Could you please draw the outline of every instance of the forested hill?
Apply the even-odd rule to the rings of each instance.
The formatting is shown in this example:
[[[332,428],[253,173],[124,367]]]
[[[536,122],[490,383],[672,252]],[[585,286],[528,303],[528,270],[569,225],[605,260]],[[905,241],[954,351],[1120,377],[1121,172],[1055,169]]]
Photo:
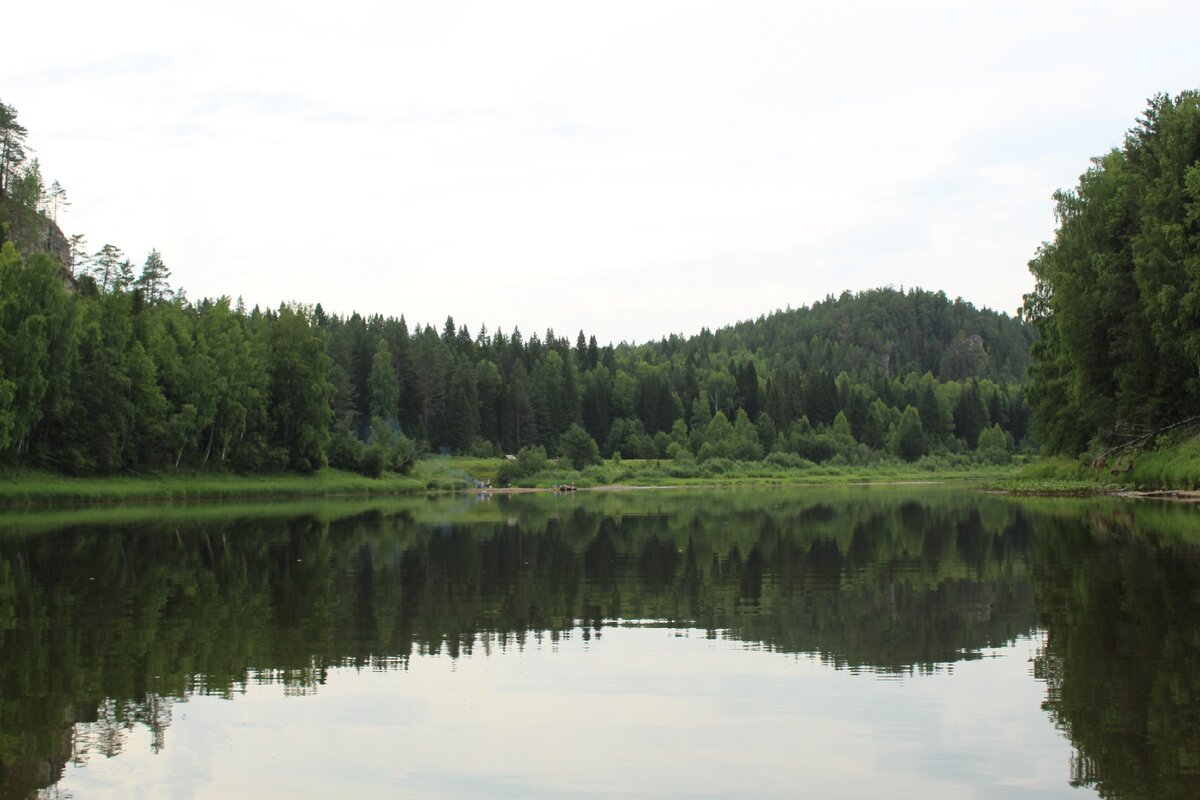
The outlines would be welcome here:
[[[859,375],[877,369],[889,376],[928,372],[941,381],[978,377],[1000,382],[1025,382],[1033,330],[1017,318],[976,306],[961,299],[950,301],[944,293],[915,289],[905,292],[882,288],[856,293],[845,292],[807,307],[776,312],[711,332],[706,330],[689,341],[687,347],[705,352],[749,352],[776,368],[788,365],[804,370],[816,367]],[[648,348],[676,349],[680,343],[674,338]]]
[[[318,307],[314,323],[326,333],[333,369],[335,415],[347,430],[361,430],[367,420],[393,416],[406,434],[452,451],[516,450],[538,444],[555,454],[561,436],[577,423],[603,453],[648,458],[717,456],[752,460],[778,450],[812,460],[866,461],[885,454],[911,459],[927,453],[975,451],[986,429],[991,448],[1007,451],[1025,440],[1026,416],[1021,388],[1032,333],[1025,323],[931,291],[879,289],[840,297],[690,337],[675,336],[640,345],[603,346],[580,330],[574,342],[551,331],[526,338],[519,331],[472,334],[449,318],[442,327],[408,325],[403,317],[326,316]],[[740,430],[741,447],[707,440],[725,440],[724,426]],[[902,447],[900,430],[910,432]]]

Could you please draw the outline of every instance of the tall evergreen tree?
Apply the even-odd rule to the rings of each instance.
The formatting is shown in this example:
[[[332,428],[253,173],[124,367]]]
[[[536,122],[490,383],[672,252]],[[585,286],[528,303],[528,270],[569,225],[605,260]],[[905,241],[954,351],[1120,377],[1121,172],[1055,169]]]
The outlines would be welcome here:
[[[396,421],[399,398],[399,383],[393,364],[392,355],[386,340],[381,338],[377,343],[368,379],[368,404],[370,419],[378,418],[387,421]]]
[[[145,293],[146,298],[149,302],[154,303],[170,297],[171,291],[168,281],[171,272],[156,249],[152,249],[145,261],[140,275],[134,285]]]

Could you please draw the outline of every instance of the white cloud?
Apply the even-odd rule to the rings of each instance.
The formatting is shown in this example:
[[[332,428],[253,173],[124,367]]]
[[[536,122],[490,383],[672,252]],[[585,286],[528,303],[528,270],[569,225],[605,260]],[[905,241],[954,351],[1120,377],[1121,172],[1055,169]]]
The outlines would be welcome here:
[[[151,2],[69,2],[10,10],[11,30],[36,31],[7,45],[0,98],[16,106],[49,177],[61,180],[75,201],[65,227],[121,246],[138,259],[157,246],[191,296],[228,293],[271,306],[286,298],[439,323],[448,313],[465,324],[594,332],[603,340],[636,340],[726,323],[849,288],[920,284],[1011,312],[1030,283],[1024,263],[1052,232],[1050,193],[1073,182],[1091,157],[1117,144],[1151,93],[1193,88],[1192,35],[1200,13],[1176,4],[1016,3],[988,9],[977,4],[635,3],[317,3],[216,2],[186,10]]]

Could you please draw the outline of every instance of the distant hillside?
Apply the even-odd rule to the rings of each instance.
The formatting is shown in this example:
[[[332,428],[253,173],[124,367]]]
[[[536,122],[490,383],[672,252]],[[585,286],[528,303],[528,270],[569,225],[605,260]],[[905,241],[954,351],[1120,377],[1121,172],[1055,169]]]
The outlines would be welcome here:
[[[961,299],[950,300],[945,293],[914,289],[903,292],[886,287],[856,293],[846,292],[805,307],[776,312],[689,338],[684,349],[706,352],[749,352],[775,368],[790,366],[803,372],[818,367],[836,374],[844,371],[861,377],[877,371],[889,379],[912,372],[919,374],[931,373],[938,381],[962,380],[972,377],[1000,382],[1025,382],[1030,348],[1036,334],[1023,320],[987,309],[980,309]],[[682,343],[675,337],[648,347],[675,349]]]
[[[345,421],[343,429],[362,429],[373,417],[392,418],[405,432],[435,448],[461,452],[513,452],[530,445],[543,445],[553,454],[571,426],[578,423],[604,454],[705,462],[712,458],[755,460],[776,452],[781,457],[863,464],[889,455],[911,461],[927,454],[988,453],[987,458],[1004,461],[1013,450],[1029,448],[1022,384],[1032,332],[1022,321],[932,292],[879,289],[835,298],[688,337],[675,335],[655,342],[601,346],[581,330],[574,343],[550,330],[545,335],[480,331],[476,337],[449,318],[441,331],[425,324],[410,331],[403,318],[325,316],[318,308],[316,324],[325,331],[332,363],[335,418]]]

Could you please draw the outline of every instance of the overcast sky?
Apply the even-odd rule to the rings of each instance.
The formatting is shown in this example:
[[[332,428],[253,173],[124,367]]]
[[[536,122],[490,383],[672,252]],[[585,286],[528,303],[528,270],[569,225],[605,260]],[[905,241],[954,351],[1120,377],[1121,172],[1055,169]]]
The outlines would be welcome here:
[[[1025,264],[1053,231],[1052,192],[1074,184],[1092,157],[1118,145],[1152,94],[1200,87],[1200,4],[1181,2],[829,3],[773,2],[317,2],[68,0],[6,7],[0,100],[16,107],[48,180],[59,179],[74,205],[59,218],[66,234],[85,233],[93,250],[110,241],[139,263],[156,246],[189,296],[242,295],[248,304],[322,303],[328,311],[380,313],[441,325],[449,313],[460,324],[573,335],[581,328],[605,342],[694,333],[850,289],[922,286],[1012,313],[1032,283]]]

